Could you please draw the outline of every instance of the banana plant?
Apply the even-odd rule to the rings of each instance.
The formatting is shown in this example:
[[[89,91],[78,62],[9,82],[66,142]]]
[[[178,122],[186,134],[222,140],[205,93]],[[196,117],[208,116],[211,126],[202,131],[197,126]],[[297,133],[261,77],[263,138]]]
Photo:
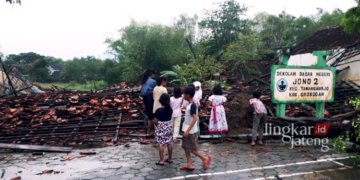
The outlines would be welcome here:
[[[171,68],[174,70],[168,71],[162,71],[161,74],[162,77],[172,78],[173,79],[169,82],[172,83],[179,83],[181,85],[186,85],[190,83],[191,81],[188,76],[184,70],[185,68],[182,67],[178,65],[176,65]]]

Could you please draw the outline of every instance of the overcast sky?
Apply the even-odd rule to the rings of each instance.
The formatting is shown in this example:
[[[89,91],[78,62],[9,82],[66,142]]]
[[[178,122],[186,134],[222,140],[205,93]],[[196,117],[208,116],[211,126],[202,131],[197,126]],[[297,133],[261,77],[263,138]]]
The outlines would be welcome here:
[[[91,55],[98,57],[105,57],[107,48],[106,44],[104,44],[106,37],[113,37],[118,35],[117,30],[129,24],[131,19],[153,23],[172,24],[175,18],[182,14],[192,15],[196,14],[202,17],[204,10],[214,8],[214,2],[222,1],[224,0],[22,0],[22,5],[10,5],[3,0],[0,0],[0,52],[6,54],[26,52],[31,52],[68,59],[75,57]],[[351,7],[355,6],[355,0],[237,0],[242,4],[249,6],[248,16],[252,17],[259,12],[266,12],[270,14],[278,14],[284,10],[290,14],[297,16],[316,14],[316,8],[320,7],[328,12],[338,8],[344,11]]]

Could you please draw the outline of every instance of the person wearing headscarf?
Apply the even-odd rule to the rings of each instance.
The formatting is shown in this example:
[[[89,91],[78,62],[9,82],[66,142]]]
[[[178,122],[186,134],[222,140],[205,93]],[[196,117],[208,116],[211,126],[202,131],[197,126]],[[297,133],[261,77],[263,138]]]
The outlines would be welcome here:
[[[201,84],[199,81],[195,81],[193,84],[195,87],[195,93],[194,97],[198,100],[201,101],[203,93],[202,89]]]

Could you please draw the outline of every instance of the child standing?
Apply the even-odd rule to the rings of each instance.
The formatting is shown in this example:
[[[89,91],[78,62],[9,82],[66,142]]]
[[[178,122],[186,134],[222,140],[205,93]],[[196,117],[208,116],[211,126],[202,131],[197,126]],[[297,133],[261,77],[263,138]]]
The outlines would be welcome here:
[[[173,136],[174,142],[177,142],[177,138],[179,135],[180,127],[181,123],[181,119],[182,113],[181,111],[183,102],[184,101],[182,95],[181,89],[179,87],[175,87],[174,90],[174,96],[170,98],[170,104],[173,111],[172,117],[173,127]]]
[[[198,109],[196,105],[193,101],[193,99],[195,92],[195,88],[190,86],[185,89],[184,93],[184,97],[189,103],[186,108],[185,119],[183,123],[182,129],[183,133],[182,146],[185,152],[187,161],[187,165],[180,167],[180,170],[185,170],[190,171],[195,170],[195,168],[192,162],[191,154],[193,154],[201,159],[203,163],[203,169],[206,170],[210,167],[211,161],[212,160],[211,156],[205,156],[203,153],[199,151],[197,145],[198,147],[197,139],[198,141],[198,132],[199,130],[197,125],[196,125],[199,118],[198,117]]]
[[[203,93],[202,90],[201,83],[199,81],[195,81],[193,84],[195,87],[195,93],[194,98],[199,99],[197,100],[201,101]]]
[[[161,107],[161,105],[159,101],[161,95],[165,93],[167,94],[168,93],[166,88],[167,84],[167,80],[163,77],[159,77],[157,80],[157,86],[154,88],[153,93],[154,104],[153,107],[153,113],[155,113],[157,109]]]
[[[170,96],[167,94],[162,94],[159,99],[160,103],[163,106],[156,110],[155,114],[156,120],[157,118],[156,129],[156,138],[157,142],[159,145],[159,153],[160,159],[156,164],[156,165],[163,166],[165,161],[166,162],[170,163],[174,162],[172,160],[172,152],[173,148],[172,143],[173,138],[172,131],[173,131],[172,126],[172,120],[171,122],[173,112],[170,105]],[[168,160],[164,161],[164,145],[167,145],[168,151]]]
[[[226,118],[225,110],[223,104],[227,101],[226,97],[222,95],[222,91],[221,86],[218,85],[213,88],[213,93],[214,94],[209,97],[209,103],[212,107],[209,125],[209,132],[212,133],[227,133],[228,131],[228,126]]]
[[[254,111],[254,115],[252,133],[252,141],[251,145],[253,146],[257,143],[255,143],[258,133],[259,138],[259,142],[257,142],[261,145],[263,145],[263,134],[264,130],[265,122],[267,118],[267,111],[265,106],[261,100],[260,101],[261,93],[257,91],[253,93],[253,97],[254,98],[250,99],[250,104]]]

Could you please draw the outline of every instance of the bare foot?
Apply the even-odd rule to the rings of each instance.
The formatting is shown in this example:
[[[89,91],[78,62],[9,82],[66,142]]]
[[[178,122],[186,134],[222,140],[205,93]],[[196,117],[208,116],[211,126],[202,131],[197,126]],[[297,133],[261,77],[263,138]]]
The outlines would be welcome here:
[[[195,167],[194,166],[190,166],[184,165],[185,166],[181,166],[180,169],[180,170],[185,171],[191,171],[195,170]]]
[[[204,163],[204,165],[203,169],[205,170],[209,169],[210,165],[211,165],[212,157],[210,156],[209,155],[207,159]]]

